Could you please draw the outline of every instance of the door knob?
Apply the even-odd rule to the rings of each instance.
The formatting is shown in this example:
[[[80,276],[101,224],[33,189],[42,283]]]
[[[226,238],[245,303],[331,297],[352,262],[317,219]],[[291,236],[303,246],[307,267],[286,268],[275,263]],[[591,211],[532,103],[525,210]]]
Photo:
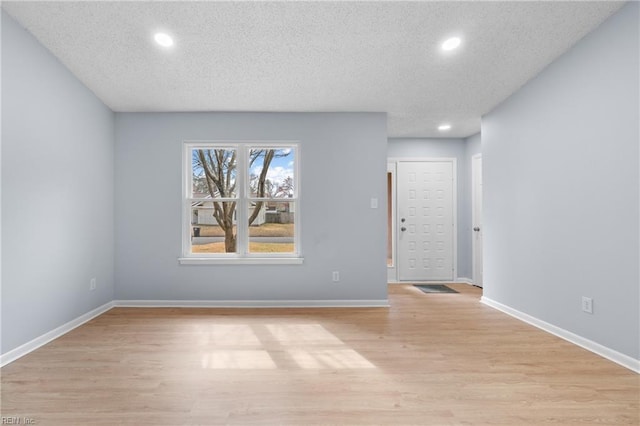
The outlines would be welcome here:
[[[479,232],[480,230],[480,228],[479,227],[475,227],[474,226],[473,231]]]
[[[401,231],[404,231],[402,232],[406,231],[406,227],[401,227],[401,229],[400,227]]]
[[[401,218],[401,222],[403,223],[407,220],[405,218]]]

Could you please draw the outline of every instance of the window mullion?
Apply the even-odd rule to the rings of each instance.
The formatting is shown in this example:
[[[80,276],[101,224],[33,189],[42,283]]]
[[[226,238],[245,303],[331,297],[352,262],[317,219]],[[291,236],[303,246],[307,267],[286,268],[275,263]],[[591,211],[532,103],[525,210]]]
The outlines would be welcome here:
[[[245,146],[239,146],[237,154],[237,168],[236,172],[238,201],[236,205],[237,223],[237,251],[239,255],[244,256],[248,253],[248,231],[247,227],[248,219],[247,192],[246,194],[248,168],[247,161],[247,150]]]

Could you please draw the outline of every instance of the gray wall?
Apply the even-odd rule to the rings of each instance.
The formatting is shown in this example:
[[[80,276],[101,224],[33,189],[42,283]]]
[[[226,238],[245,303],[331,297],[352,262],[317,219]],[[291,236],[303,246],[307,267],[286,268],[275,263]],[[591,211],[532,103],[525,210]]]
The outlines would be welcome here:
[[[464,139],[452,138],[437,139],[433,138],[389,138],[388,143],[387,158],[409,158],[418,157],[441,158],[456,158],[457,172],[457,277],[471,279],[472,274],[471,263],[471,213],[470,170],[467,165],[466,154],[466,143]]]
[[[471,136],[465,139],[466,144],[465,149],[465,154],[467,159],[467,163],[469,170],[469,177],[471,177],[471,159],[474,155],[482,153],[481,138],[481,132]]]
[[[36,40],[3,11],[2,16],[2,313],[2,354],[114,299],[113,215],[114,115]],[[89,292],[89,282],[92,277],[97,277],[97,291]]]
[[[639,274],[639,83],[639,61],[638,4],[633,1],[482,119],[482,144],[484,167],[484,248],[485,296],[489,298],[632,357],[640,359]],[[581,312],[581,296],[593,297],[594,315]]]
[[[116,299],[203,300],[386,300],[386,217],[384,208],[370,209],[370,198],[377,197],[381,207],[386,204],[386,113],[117,113],[116,118]],[[182,144],[184,140],[299,140],[302,190],[300,207],[303,265],[231,265],[191,266],[177,264],[181,251],[181,214]],[[332,283],[330,273],[335,270],[340,271],[340,283]]]

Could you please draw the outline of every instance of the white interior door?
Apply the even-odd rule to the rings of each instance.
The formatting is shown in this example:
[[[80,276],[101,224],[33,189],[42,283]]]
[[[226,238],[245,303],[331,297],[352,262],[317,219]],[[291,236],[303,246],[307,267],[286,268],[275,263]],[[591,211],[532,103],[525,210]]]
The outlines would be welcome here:
[[[453,161],[448,161],[399,162],[397,170],[397,222],[398,248],[397,253],[399,281],[445,281],[454,279],[454,200]]]
[[[473,280],[475,285],[483,287],[483,269],[482,265],[483,251],[482,203],[482,198],[483,194],[482,187],[482,160],[481,156],[474,156],[472,159],[472,215],[473,243],[472,247],[473,253]]]

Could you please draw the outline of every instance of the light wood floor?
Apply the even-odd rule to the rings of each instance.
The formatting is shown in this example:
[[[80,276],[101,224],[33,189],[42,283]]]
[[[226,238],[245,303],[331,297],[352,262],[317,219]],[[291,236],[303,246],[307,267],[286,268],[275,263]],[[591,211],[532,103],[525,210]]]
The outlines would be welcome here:
[[[466,285],[453,285],[461,294],[424,294],[410,286],[390,286],[391,309],[154,309],[116,308],[2,369],[2,415],[32,418],[37,425],[116,424],[187,425],[242,424],[327,424],[514,425],[550,423],[564,425],[596,423],[608,425],[639,424],[639,375],[479,303],[480,290]]]

